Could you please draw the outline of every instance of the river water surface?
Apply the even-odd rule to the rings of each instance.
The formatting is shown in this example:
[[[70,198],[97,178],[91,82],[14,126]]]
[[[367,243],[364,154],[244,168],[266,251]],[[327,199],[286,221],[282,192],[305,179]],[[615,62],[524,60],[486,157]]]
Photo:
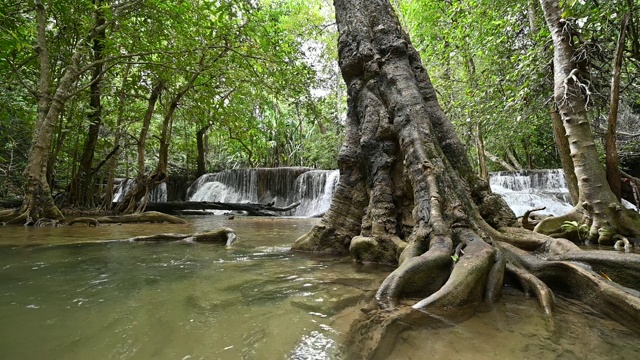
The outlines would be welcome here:
[[[122,225],[118,226],[41,228],[0,227],[0,359],[340,359],[337,344],[348,323],[359,311],[358,303],[371,296],[390,268],[356,266],[349,259],[321,258],[288,252],[293,241],[312,227],[317,219],[284,219],[237,217],[233,221],[221,216],[189,217],[189,225]],[[561,298],[553,320],[543,316],[533,299],[524,298],[519,292],[508,290],[495,311],[478,315],[454,327],[406,332],[399,339],[393,357],[402,359],[640,359],[640,342],[637,335],[578,304]],[[212,244],[99,242],[159,233],[188,233],[206,230],[226,225],[236,230],[239,240],[232,248]]]

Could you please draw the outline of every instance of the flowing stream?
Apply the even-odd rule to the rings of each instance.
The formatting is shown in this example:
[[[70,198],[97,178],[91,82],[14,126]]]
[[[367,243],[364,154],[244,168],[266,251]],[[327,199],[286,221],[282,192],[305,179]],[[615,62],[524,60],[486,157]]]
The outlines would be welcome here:
[[[354,305],[375,289],[388,269],[372,268],[365,271],[347,259],[323,258],[294,255],[288,251],[292,241],[311,227],[316,219],[238,218],[230,222],[221,216],[196,217],[186,226],[156,224],[89,227],[33,228],[3,227],[0,254],[0,359],[13,359],[327,359],[333,357],[338,330],[333,327],[337,316],[348,307]],[[193,232],[223,225],[233,226],[240,237],[233,249],[217,244],[107,242],[99,243],[75,243],[79,241],[98,241],[164,232]]]
[[[341,359],[336,344],[366,299],[371,296],[390,268],[356,265],[347,258],[319,257],[288,252],[291,243],[316,223],[317,219],[237,217],[233,220],[211,215],[188,218],[190,225],[170,225],[166,224],[44,228],[0,227],[0,359]],[[533,299],[524,297],[518,290],[508,290],[494,311],[479,314],[457,326],[435,329],[416,329],[400,335],[392,359],[423,359],[427,356],[439,359],[640,359],[640,342],[636,335],[579,304],[560,298],[556,315],[551,319],[544,316]],[[156,233],[204,231],[219,226],[236,228],[239,240],[233,248],[213,244],[100,242]]]

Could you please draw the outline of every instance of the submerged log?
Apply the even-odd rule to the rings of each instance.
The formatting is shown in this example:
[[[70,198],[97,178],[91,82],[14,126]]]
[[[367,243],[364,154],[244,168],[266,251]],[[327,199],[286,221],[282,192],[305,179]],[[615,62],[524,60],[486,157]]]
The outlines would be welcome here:
[[[161,212],[151,211],[146,212],[130,214],[118,216],[104,216],[95,218],[93,217],[79,217],[69,222],[69,225],[73,225],[79,223],[85,223],[89,225],[99,226],[101,224],[133,223],[161,223],[163,222],[175,224],[187,224],[186,220],[167,214]]]
[[[237,235],[233,229],[223,227],[205,232],[190,234],[161,234],[146,236],[140,236],[127,239],[123,241],[139,242],[180,241],[184,241],[206,243],[222,243],[227,246],[231,246],[237,241]]]
[[[146,207],[147,211],[155,211],[170,214],[175,214],[182,211],[205,210],[222,210],[245,211],[250,215],[255,216],[279,216],[278,212],[282,212],[294,209],[300,205],[300,202],[293,203],[285,207],[277,207],[272,204],[246,203],[233,203],[211,202],[160,202],[148,203]]]

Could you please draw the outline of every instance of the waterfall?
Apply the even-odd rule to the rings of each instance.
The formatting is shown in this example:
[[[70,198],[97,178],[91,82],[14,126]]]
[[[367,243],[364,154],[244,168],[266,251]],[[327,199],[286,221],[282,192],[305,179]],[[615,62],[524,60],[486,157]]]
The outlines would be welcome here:
[[[512,172],[507,171],[490,173],[490,184],[493,192],[501,195],[517,216],[521,216],[528,210],[541,207],[545,207],[547,209],[536,213],[559,216],[566,213],[572,209],[571,201],[564,175],[562,169],[554,169],[550,170],[527,170]]]
[[[313,216],[328,210],[339,175],[339,170],[318,170],[302,167],[285,167],[281,168],[265,168],[225,170],[214,174],[206,174],[197,179],[190,187],[187,192],[187,201],[225,202],[230,203],[260,203],[265,204],[272,203],[278,207],[283,207],[299,201],[301,203],[297,208],[281,215],[300,216]]]
[[[339,170],[314,170],[301,174],[296,180],[294,190],[291,198],[291,202],[300,201],[301,203],[293,212],[293,216],[316,216],[325,212],[329,209],[333,195],[339,179]]]
[[[122,201],[127,193],[131,190],[132,190],[135,185],[135,180],[127,178],[123,179],[120,179],[120,184],[116,187],[114,196],[113,197],[113,202],[116,203]]]
[[[166,182],[163,182],[154,188],[148,196],[148,201],[151,202],[167,202],[168,195]]]
[[[558,216],[566,213],[572,209],[571,200],[565,179],[564,174],[562,169],[552,169],[550,170],[525,170],[512,172],[508,171],[496,172],[490,174],[490,180],[491,190],[495,193],[500,194],[517,216],[522,216],[527,210],[546,206],[546,210],[536,213]],[[621,202],[626,208],[637,210],[634,205],[623,199]]]
[[[124,179],[120,179],[120,183],[115,189],[115,193],[113,197],[113,202],[116,203],[122,201],[128,192],[134,188],[136,183],[134,179],[126,178]],[[148,201],[153,202],[168,202],[168,196],[167,187],[166,183],[162,183],[152,190],[148,196]]]

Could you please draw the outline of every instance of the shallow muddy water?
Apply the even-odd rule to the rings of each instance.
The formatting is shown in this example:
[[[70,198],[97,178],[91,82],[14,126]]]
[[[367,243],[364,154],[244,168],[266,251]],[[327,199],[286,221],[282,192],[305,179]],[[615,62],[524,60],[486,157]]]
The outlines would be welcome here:
[[[346,324],[359,310],[358,302],[370,296],[387,273],[389,268],[357,266],[348,259],[320,258],[288,252],[291,243],[314,225],[317,219],[284,219],[207,216],[189,218],[189,225],[122,225],[118,226],[41,228],[0,227],[0,359],[324,359],[341,358],[336,348]],[[479,314],[457,326],[435,329],[417,329],[400,335],[392,359],[640,359],[640,338],[624,328],[571,301],[561,300],[553,320],[544,317],[534,301],[511,289],[493,312]],[[160,233],[188,233],[207,230],[220,226],[233,227],[240,240],[231,248],[209,244],[172,243],[86,242],[118,239]]]

